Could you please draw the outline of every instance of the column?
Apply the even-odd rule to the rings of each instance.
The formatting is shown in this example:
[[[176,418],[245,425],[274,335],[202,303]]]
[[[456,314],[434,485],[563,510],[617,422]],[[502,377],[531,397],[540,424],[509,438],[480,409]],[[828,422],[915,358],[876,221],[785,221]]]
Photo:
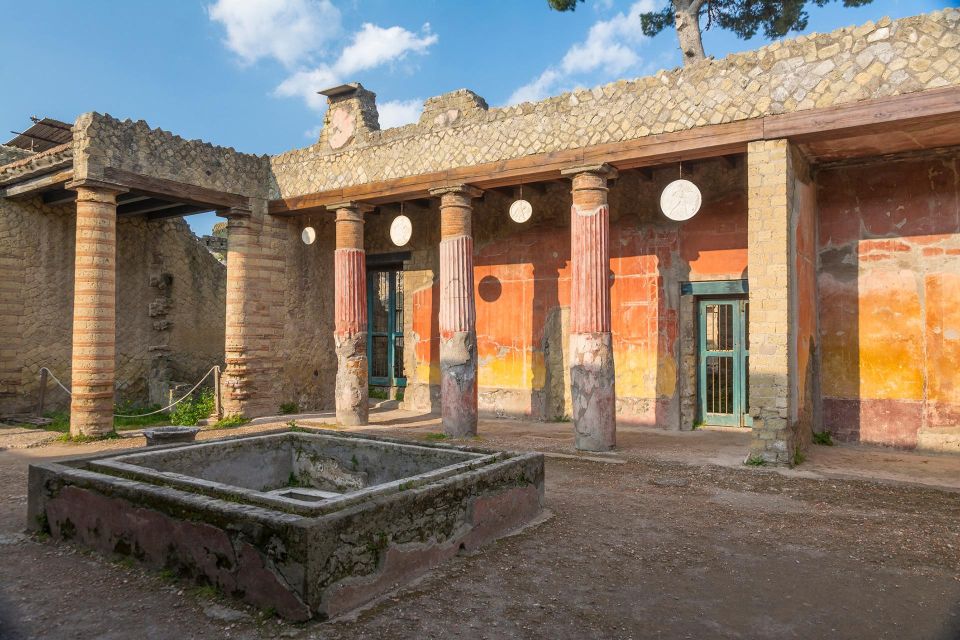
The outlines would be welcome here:
[[[334,255],[335,285],[335,302],[334,306],[335,322],[334,336],[338,365],[336,379],[335,399],[337,423],[346,426],[366,425],[368,421],[367,305],[365,252],[363,246],[364,214],[373,207],[356,203],[344,203],[327,207],[336,212],[336,247]]]
[[[749,333],[749,402],[753,425],[749,457],[777,464],[793,465],[795,453],[809,442],[813,425],[812,377],[814,357],[802,357],[815,350],[816,328],[812,319],[816,317],[815,252],[815,195],[806,160],[786,139],[749,142],[747,159],[748,181],[748,269],[750,306]],[[809,311],[805,315],[797,312],[802,308]]]
[[[441,237],[440,246],[440,306],[439,311],[442,427],[447,435],[458,438],[475,436],[477,432],[477,410],[478,400],[474,284],[473,268],[472,209],[472,198],[479,197],[482,192],[476,188],[461,184],[432,190],[431,195],[440,196]]]
[[[568,169],[561,172],[572,177],[571,247],[570,374],[576,449],[588,451],[605,451],[615,447],[616,415],[615,375],[611,331],[610,288],[609,208],[607,200],[607,180],[616,177],[616,170],[607,164]]]
[[[72,355],[70,437],[97,437],[113,432],[116,319],[116,197],[126,189],[84,180],[66,186],[77,191],[77,200]]]
[[[250,369],[252,359],[249,347],[251,335],[246,312],[250,295],[251,253],[256,248],[256,238],[251,227],[251,212],[250,208],[234,207],[227,210],[218,211],[216,215],[227,218],[227,268],[225,306],[225,368],[221,377],[221,399],[224,415],[244,415],[245,403],[252,395]]]
[[[286,328],[288,284],[286,264],[300,242],[288,219],[270,215],[267,210],[267,200],[260,198],[249,198],[247,206],[239,206],[217,212],[219,216],[227,218],[228,247],[227,252],[227,280],[225,326],[225,369],[221,380],[222,404],[224,416],[242,415],[247,418],[276,415],[282,402],[291,398],[284,396],[284,360],[281,346]]]

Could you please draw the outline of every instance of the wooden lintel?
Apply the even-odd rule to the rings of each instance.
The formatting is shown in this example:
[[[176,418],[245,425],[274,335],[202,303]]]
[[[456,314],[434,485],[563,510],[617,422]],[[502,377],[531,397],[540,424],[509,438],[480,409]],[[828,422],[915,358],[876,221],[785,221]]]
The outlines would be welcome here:
[[[151,198],[147,198],[141,201],[117,205],[117,216],[135,215],[154,212],[174,207],[181,206],[183,203]]]
[[[245,196],[151,176],[145,176],[116,168],[108,167],[103,170],[103,180],[122,186],[135,193],[182,203],[214,209],[227,209],[233,207],[249,207],[249,199]]]
[[[892,96],[825,108],[808,110],[764,117],[763,126],[765,139],[789,138],[796,142],[850,135],[862,135],[884,132],[892,124],[905,125],[937,118],[960,115],[960,87],[947,87],[896,96]]]
[[[6,188],[0,189],[0,197],[15,198],[27,198],[46,191],[59,188],[73,177],[73,168],[64,170],[50,173],[7,186]]]

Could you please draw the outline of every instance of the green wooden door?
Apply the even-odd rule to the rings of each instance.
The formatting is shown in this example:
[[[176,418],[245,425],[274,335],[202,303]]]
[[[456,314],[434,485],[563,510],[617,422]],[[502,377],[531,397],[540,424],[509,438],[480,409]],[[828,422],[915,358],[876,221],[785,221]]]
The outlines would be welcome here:
[[[369,381],[372,386],[405,386],[403,349],[404,345],[403,328],[403,280],[401,271],[394,269],[379,269],[367,271],[368,299],[368,353]]]
[[[699,299],[699,327],[698,396],[699,418],[702,424],[711,425],[744,426],[749,424],[748,384],[749,352],[748,336],[749,302],[745,299]]]

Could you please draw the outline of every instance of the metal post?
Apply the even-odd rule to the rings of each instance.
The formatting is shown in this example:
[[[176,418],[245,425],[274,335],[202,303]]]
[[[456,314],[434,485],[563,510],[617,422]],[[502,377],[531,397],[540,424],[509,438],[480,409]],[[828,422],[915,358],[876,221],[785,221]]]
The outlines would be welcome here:
[[[38,402],[36,410],[36,414],[39,418],[43,416],[48,375],[48,371],[46,368],[42,368],[40,372],[40,382]]]
[[[223,419],[221,399],[221,370],[219,366],[214,366],[214,391],[215,413],[218,420]]]

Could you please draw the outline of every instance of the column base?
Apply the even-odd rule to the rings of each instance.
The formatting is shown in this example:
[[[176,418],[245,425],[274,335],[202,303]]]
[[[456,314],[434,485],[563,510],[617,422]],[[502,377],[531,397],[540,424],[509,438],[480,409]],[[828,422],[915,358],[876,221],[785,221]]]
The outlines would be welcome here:
[[[474,332],[455,332],[449,338],[441,339],[440,351],[441,369],[441,402],[442,424],[445,435],[456,438],[472,437],[477,434],[478,401],[476,336]]]
[[[334,335],[338,362],[335,391],[336,421],[340,426],[363,426],[369,423],[369,405],[368,362],[366,352],[367,336],[365,332],[347,336]]]
[[[71,438],[84,437],[100,437],[108,435],[114,431],[113,406],[114,408],[114,393],[110,391],[85,393],[77,390],[75,385],[75,390],[71,399],[70,420],[70,434]]]
[[[575,333],[570,335],[570,371],[573,412],[572,418],[574,426],[576,449],[586,451],[608,451],[616,446],[616,415],[615,374],[611,332],[599,333]]]

